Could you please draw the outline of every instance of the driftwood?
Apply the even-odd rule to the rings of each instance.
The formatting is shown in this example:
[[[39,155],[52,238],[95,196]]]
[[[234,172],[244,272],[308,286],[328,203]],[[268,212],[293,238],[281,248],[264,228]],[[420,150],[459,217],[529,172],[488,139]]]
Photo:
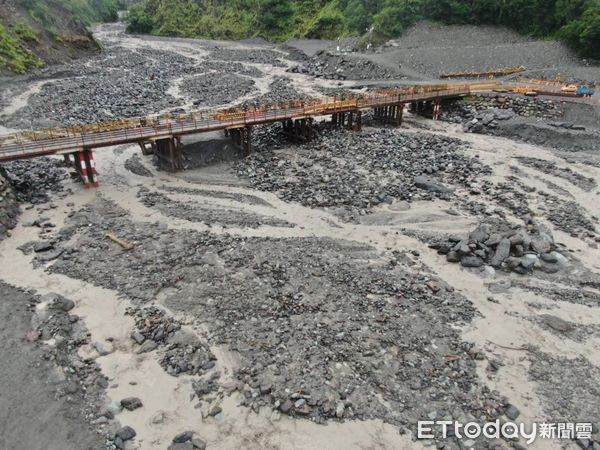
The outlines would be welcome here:
[[[134,245],[123,240],[119,238],[112,233],[108,233],[104,236],[107,238],[121,246],[123,249],[128,250],[132,250],[134,247]]]

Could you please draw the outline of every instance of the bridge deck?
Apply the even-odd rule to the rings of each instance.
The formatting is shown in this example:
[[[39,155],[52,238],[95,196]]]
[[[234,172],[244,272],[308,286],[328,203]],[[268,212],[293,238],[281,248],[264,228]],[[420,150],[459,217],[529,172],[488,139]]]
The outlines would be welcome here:
[[[272,123],[286,120],[312,117],[377,108],[398,104],[464,96],[472,92],[491,91],[497,83],[472,83],[459,85],[423,85],[366,94],[349,100],[331,98],[293,102],[272,108],[264,108],[243,112],[234,112],[223,110],[191,112],[174,117],[170,115],[152,116],[143,118],[127,119],[122,121],[18,133],[0,137],[0,162],[54,154],[69,153],[83,150],[132,143],[139,143],[183,135]]]

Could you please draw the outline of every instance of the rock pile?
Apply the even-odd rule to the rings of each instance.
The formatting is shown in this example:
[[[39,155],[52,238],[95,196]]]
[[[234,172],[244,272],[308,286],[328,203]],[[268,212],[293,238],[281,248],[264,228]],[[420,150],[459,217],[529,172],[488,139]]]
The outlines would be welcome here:
[[[215,60],[234,61],[238,61],[259,64],[269,65],[279,67],[283,67],[286,65],[281,61],[285,56],[285,54],[281,52],[269,49],[240,49],[217,47],[210,52],[209,59]]]
[[[561,128],[574,130],[585,131],[586,129],[584,126],[575,124],[576,123],[570,122],[550,122],[549,125],[557,128]]]
[[[395,78],[399,76],[397,71],[379,65],[367,59],[355,58],[347,56],[338,55],[325,51],[321,51],[309,60],[301,64],[291,67],[287,72],[304,74],[319,78],[334,80],[357,79],[357,80],[370,79],[386,79]]]
[[[16,226],[19,209],[15,192],[6,175],[0,166],[0,240],[7,236],[10,230]]]
[[[381,259],[375,249],[355,242],[318,238],[299,238],[246,237],[164,228],[159,224],[133,222],[125,212],[111,204],[112,215],[106,213],[109,203],[102,199],[97,200],[68,219],[68,224],[78,230],[65,244],[80,250],[56,262],[50,270],[113,288],[137,302],[153,301],[158,290],[177,286],[163,301],[171,310],[185,313],[205,325],[210,346],[226,346],[239,360],[231,371],[235,389],[242,394],[246,406],[253,409],[271,407],[277,415],[300,416],[318,422],[351,418],[379,418],[404,429],[413,428],[417,420],[428,416],[464,418],[468,415],[497,417],[503,407],[497,395],[479,382],[475,362],[480,354],[471,344],[463,341],[455,325],[471,321],[476,311],[468,300],[430,275],[407,270],[406,258],[399,254]],[[79,242],[98,242],[102,249],[104,228],[112,230],[124,239],[139,243],[133,251],[115,255]],[[211,369],[193,389],[200,396],[212,396],[216,387],[213,377],[217,370]],[[208,414],[218,414],[218,405],[213,405]],[[447,397],[457,398],[456,404],[448,405]],[[101,224],[97,228],[86,225],[97,220]],[[180,330],[166,344],[173,345]],[[376,400],[382,396],[387,399],[386,405]]]
[[[126,160],[124,164],[124,167],[131,172],[139,176],[148,177],[153,176],[152,172],[147,169],[144,165],[139,155],[136,153]]]
[[[592,177],[588,177],[574,170],[567,165],[558,165],[556,162],[538,158],[521,156],[516,158],[522,164],[547,174],[561,178],[586,191],[590,191],[597,186],[596,180]]]
[[[195,61],[172,52],[144,49],[133,50],[116,47],[105,53],[105,58],[89,66],[84,61],[77,61],[62,68],[73,73],[43,85],[40,91],[32,95],[27,105],[6,119],[7,126],[18,128],[43,127],[115,120],[125,117],[143,116],[179,106],[181,102],[167,93],[174,79],[180,77],[184,74],[194,72]]]
[[[235,61],[210,60],[210,59],[202,62],[197,68],[198,72],[215,72],[223,74],[224,73],[233,73],[254,78],[259,78],[264,77],[265,74],[260,70],[254,66]]]
[[[181,89],[193,98],[195,106],[205,107],[228,104],[242,96],[248,95],[256,90],[254,81],[249,78],[232,73],[221,73],[212,72],[187,78],[181,84]]]
[[[449,262],[460,262],[464,267],[477,268],[487,265],[495,269],[503,269],[521,274],[525,274],[537,270],[548,273],[555,273],[567,262],[566,258],[559,252],[550,230],[546,227],[527,218],[525,226],[510,226],[505,223],[482,223],[465,238],[451,237],[447,240],[431,242],[429,246],[437,250],[439,254],[444,254]]]
[[[190,431],[186,431],[178,434],[174,437],[171,444],[167,450],[205,450],[207,446],[206,442],[204,440],[194,436],[194,432]]]
[[[507,120],[515,116],[515,113],[511,110],[503,110],[495,108],[475,113],[472,119],[463,123],[463,131],[467,132],[480,133],[487,127],[493,129],[498,126],[498,121]]]
[[[131,335],[132,339],[138,344],[137,353],[143,353],[153,351],[160,347],[160,363],[167,373],[174,376],[184,373],[191,375],[202,374],[214,367],[216,358],[196,337],[182,330],[179,322],[170,317],[162,310],[153,306],[141,308],[129,308],[127,313],[135,317],[135,328]]]
[[[359,133],[321,128],[319,137],[309,144],[292,147],[294,151],[274,152],[272,134],[257,134],[258,146],[251,156],[240,161],[235,166],[238,176],[249,179],[251,184],[261,190],[276,192],[287,201],[295,201],[311,207],[336,207],[352,213],[365,214],[371,206],[401,200],[448,198],[452,196],[452,185],[468,186],[490,170],[475,158],[468,158],[459,153],[462,142],[451,138],[423,133],[415,134],[403,134],[399,129],[370,129]]]
[[[131,337],[135,342],[141,346],[138,350],[139,353],[144,352],[139,350],[143,348],[146,352],[150,346],[154,349],[161,343],[165,343],[169,337],[171,337],[182,327],[179,323],[166,316],[164,311],[156,307],[148,307],[144,308],[128,308],[127,314],[134,316],[136,329],[132,332]],[[145,348],[143,344],[147,344]]]
[[[3,165],[4,174],[13,186],[18,200],[22,202],[29,202],[33,204],[39,204],[49,201],[48,192],[59,192],[63,190],[63,181],[67,178],[67,174],[60,161],[56,159],[43,157],[32,160],[19,160],[10,162]]]
[[[516,114],[523,117],[533,117],[547,119],[555,119],[560,117],[564,114],[560,109],[558,103],[552,100],[546,100],[537,98],[510,96],[501,95],[493,93],[479,93],[471,100],[460,100],[448,103],[444,107],[445,112],[443,117],[455,122],[467,119],[472,119],[479,114],[491,110],[499,116],[495,118],[502,121],[510,118]],[[509,110],[513,113],[503,113],[498,110]]]
[[[75,303],[59,294],[51,292],[43,296],[36,296],[30,306],[33,313],[31,319],[32,330],[24,337],[30,342],[37,342],[41,344],[44,359],[52,362],[57,365],[57,369],[62,375],[56,383],[58,397],[66,396],[85,399],[82,408],[78,413],[88,421],[94,421],[99,433],[110,437],[110,425],[102,418],[103,412],[98,410],[98,405],[102,404],[105,389],[108,385],[107,379],[101,372],[100,366],[92,359],[85,358],[83,349],[90,344],[90,334],[78,316],[72,314]],[[53,342],[53,345],[45,345],[47,341]]]
[[[292,80],[286,77],[275,77],[274,81],[269,84],[269,92],[256,97],[249,101],[243,102],[241,106],[246,107],[250,105],[261,106],[259,105],[280,104],[289,101],[301,99],[307,95],[298,92],[293,86]]]
[[[221,207],[212,207],[209,205],[199,205],[187,202],[175,200],[159,192],[150,192],[143,188],[138,192],[138,197],[145,206],[159,210],[165,215],[194,222],[204,223],[210,226],[216,225],[227,226],[234,226],[248,228],[256,228],[263,226],[294,227],[294,224],[281,219],[240,209]]]

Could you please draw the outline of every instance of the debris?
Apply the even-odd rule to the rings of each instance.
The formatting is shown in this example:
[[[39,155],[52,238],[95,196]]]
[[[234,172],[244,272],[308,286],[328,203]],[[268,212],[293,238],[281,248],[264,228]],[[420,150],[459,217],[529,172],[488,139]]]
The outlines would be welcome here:
[[[134,245],[123,240],[117,237],[112,233],[106,233],[105,237],[116,243],[126,250],[132,250],[134,247]]]

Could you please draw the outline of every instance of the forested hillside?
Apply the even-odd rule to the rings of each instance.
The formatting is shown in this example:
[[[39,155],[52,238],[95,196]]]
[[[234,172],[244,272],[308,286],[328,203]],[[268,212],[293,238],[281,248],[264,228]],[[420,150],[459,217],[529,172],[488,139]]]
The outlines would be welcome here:
[[[86,27],[94,22],[116,20],[119,7],[117,0],[0,0],[0,71],[7,71],[22,73],[50,62],[61,62],[99,48]]]
[[[141,5],[133,8],[129,16],[128,31],[167,35],[221,39],[238,39],[252,37],[262,37],[274,41],[281,41],[295,37],[333,39],[338,37],[363,35],[370,29],[370,37],[383,39],[398,36],[409,26],[422,19],[427,19],[449,24],[484,24],[503,25],[534,37],[562,39],[583,55],[600,58],[600,0],[331,0],[147,0]]]

